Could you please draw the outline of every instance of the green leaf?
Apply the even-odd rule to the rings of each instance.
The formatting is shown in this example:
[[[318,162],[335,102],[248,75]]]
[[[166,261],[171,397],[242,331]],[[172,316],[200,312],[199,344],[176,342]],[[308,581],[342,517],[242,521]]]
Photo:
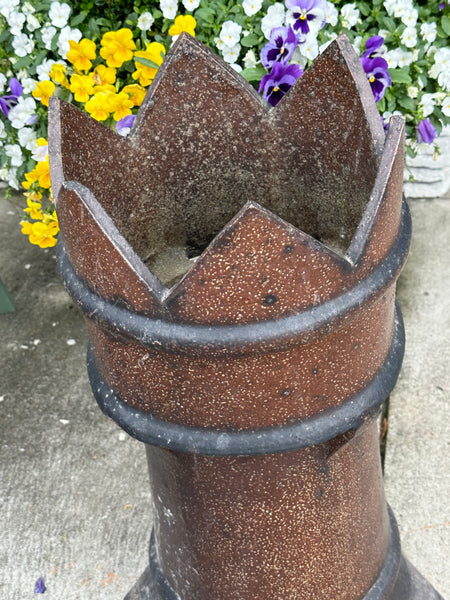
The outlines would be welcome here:
[[[364,2],[361,2],[358,6],[361,13],[362,14],[367,17],[368,16],[370,15],[371,9],[368,3]]]
[[[203,7],[198,9],[197,9],[195,13],[195,18],[198,20],[202,20],[209,23],[213,23],[214,19],[214,10],[209,8]]]
[[[243,47],[252,47],[258,45],[259,41],[259,37],[255,34],[250,34],[241,38],[240,42]]]
[[[413,112],[416,110],[416,103],[413,99],[408,97],[409,96],[402,96],[398,98],[398,104],[400,104],[400,106],[404,108],[408,111]]]
[[[384,97],[378,101],[377,106],[380,113],[384,113],[386,109],[386,101]]]
[[[265,74],[266,72],[264,68],[260,65],[261,66],[247,68],[240,72],[241,76],[243,76],[246,80],[250,82],[255,81],[260,81]]]
[[[395,21],[391,18],[387,16],[383,15],[380,15],[380,21],[385,28],[392,32],[396,29],[396,25]]]
[[[393,83],[398,83],[411,84],[412,80],[409,74],[409,67],[404,67],[402,68],[398,68],[388,69],[389,74],[391,77]]]
[[[87,17],[87,13],[85,12],[81,12],[73,18],[70,20],[71,27],[76,27],[82,23],[86,18]]]
[[[32,60],[28,55],[17,60],[15,64],[14,65],[14,69],[16,72],[23,68],[27,67],[31,64]]]
[[[136,62],[144,65],[145,66],[155,69],[159,69],[160,65],[154,62],[149,59],[142,57],[136,57],[136,56],[132,59]]]
[[[446,34],[450,36],[450,17],[446,16],[448,15],[443,15],[442,19],[441,20],[441,24],[442,28]]]

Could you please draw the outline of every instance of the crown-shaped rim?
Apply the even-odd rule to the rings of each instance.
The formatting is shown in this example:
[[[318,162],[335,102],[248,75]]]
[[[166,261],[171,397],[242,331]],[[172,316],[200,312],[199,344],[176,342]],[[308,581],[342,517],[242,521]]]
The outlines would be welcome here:
[[[194,345],[228,348],[232,345],[250,347],[262,339],[267,341],[308,337],[329,326],[336,314],[349,314],[366,299],[372,296],[401,268],[407,254],[410,224],[407,208],[399,202],[398,172],[403,163],[402,148],[404,125],[402,118],[392,118],[385,144],[380,119],[366,78],[358,59],[345,36],[340,36],[317,62],[315,69],[308,70],[277,107],[271,107],[232,69],[208,49],[185,34],[176,43],[160,69],[139,112],[129,138],[120,137],[69,105],[52,98],[49,133],[52,179],[65,247],[59,249],[60,262],[68,288],[80,287],[80,277],[88,282],[79,301],[87,312],[92,312],[92,303],[104,303],[109,317],[103,320],[97,307],[95,319],[109,321],[114,312],[113,322],[123,324],[123,331],[138,338],[144,345],[171,344],[187,347]],[[106,196],[106,209],[83,179],[69,181],[74,169],[66,174],[71,146],[64,139],[71,135],[69,124],[78,121],[92,128],[93,136],[102,137],[104,146],[137,156],[136,149],[149,148],[144,135],[155,118],[156,128],[164,126],[157,108],[179,74],[176,62],[191,57],[203,57],[202,69],[211,64],[218,78],[225,77],[230,87],[238,90],[242,102],[248,101],[256,120],[266,119],[266,124],[286,117],[308,88],[315,85],[335,65],[348,77],[369,135],[368,153],[376,167],[376,176],[361,219],[344,253],[338,252],[310,236],[252,200],[247,202],[208,245],[196,263],[180,281],[168,289],[148,268],[116,225],[117,211],[113,201]],[[303,243],[311,257],[318,257],[343,285],[344,294],[328,289],[319,305],[304,305],[301,309],[292,307],[285,313],[268,313],[262,318],[250,317],[248,322],[235,324],[225,321],[221,323],[193,322],[178,299],[194,294],[203,268],[214,266],[218,254],[223,259],[224,239],[247,223],[251,216],[258,227],[268,226],[284,235],[292,235]],[[135,313],[117,305],[117,289],[108,282],[108,268],[89,271],[77,258],[76,237],[66,232],[64,211],[89,221],[101,242],[104,255],[113,256],[117,270],[132,283],[135,298],[125,298],[125,305]],[[89,148],[86,159],[93,155],[96,148]],[[132,175],[138,172],[139,165],[132,165]]]

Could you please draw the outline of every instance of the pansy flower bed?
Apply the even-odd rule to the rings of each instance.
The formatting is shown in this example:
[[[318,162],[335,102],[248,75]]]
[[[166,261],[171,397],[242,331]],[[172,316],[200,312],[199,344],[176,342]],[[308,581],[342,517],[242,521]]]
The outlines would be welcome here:
[[[435,144],[437,153],[441,128],[450,122],[450,13],[448,2],[401,0],[376,0],[370,3],[317,0],[233,0],[225,2],[200,0],[108,1],[79,0],[75,2],[0,0],[0,178],[16,189],[25,188],[27,200],[21,229],[31,242],[41,247],[50,247],[56,243],[58,224],[52,200],[47,151],[47,109],[50,96],[56,95],[86,111],[95,119],[125,135],[129,133],[135,115],[171,44],[185,31],[207,44],[256,88],[271,105],[275,106],[320,53],[342,32],[347,34],[360,59],[372,88],[385,128],[392,114],[402,114],[406,117],[407,151],[414,156],[424,145]]]

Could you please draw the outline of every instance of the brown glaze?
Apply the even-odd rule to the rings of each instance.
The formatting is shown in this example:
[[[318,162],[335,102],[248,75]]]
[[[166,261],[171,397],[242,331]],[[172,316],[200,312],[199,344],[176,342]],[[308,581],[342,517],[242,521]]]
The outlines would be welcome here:
[[[397,375],[402,353],[390,364],[400,328],[395,307],[395,284],[407,254],[409,239],[407,210],[402,200],[404,122],[393,117],[386,139],[367,78],[345,35],[334,41],[275,108],[270,108],[251,86],[202,44],[181,34],[152,83],[129,136],[122,138],[70,105],[52,98],[49,119],[50,166],[62,238],[60,265],[68,289],[83,308],[91,340],[96,372],[91,378],[96,399],[106,386],[105,402],[112,396],[110,415],[120,421],[115,411],[147,420],[206,434],[277,432],[316,417],[332,420],[338,408],[352,405],[387,369]],[[375,414],[362,412],[356,425],[349,424],[308,446],[273,454],[239,455],[214,456],[214,447],[200,455],[189,446],[177,452],[159,446],[147,446],[155,519],[154,561],[161,574],[152,575],[128,599],[169,600],[361,600],[372,589],[370,600],[406,600],[413,578],[405,562],[381,597],[371,587],[389,563],[392,535],[383,492]],[[410,600],[439,598],[430,593]]]
[[[290,453],[249,457],[208,457],[174,452],[147,446],[155,520],[155,536],[161,567],[168,581],[184,600],[229,600],[233,598],[259,600],[345,600],[361,598],[370,587],[383,563],[389,541],[389,530],[380,469],[377,429],[375,422],[362,428],[354,438],[330,455],[326,444]]]

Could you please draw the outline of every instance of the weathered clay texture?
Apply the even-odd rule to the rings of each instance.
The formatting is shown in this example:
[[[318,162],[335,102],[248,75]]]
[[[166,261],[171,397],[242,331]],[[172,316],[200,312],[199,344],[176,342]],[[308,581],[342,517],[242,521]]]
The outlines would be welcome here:
[[[395,283],[409,252],[410,216],[402,197],[404,122],[393,117],[386,138],[365,72],[344,35],[332,43],[275,108],[271,108],[238,74],[199,42],[183,34],[168,54],[139,111],[133,131],[124,139],[70,105],[52,98],[49,139],[52,182],[62,236],[58,261],[66,286],[85,313],[91,340],[88,363],[93,392],[103,410],[147,446],[155,510],[155,526],[149,569],[127,598],[143,600],[326,600],[431,600],[439,598],[401,558],[394,521],[385,506],[374,416],[397,380],[404,344],[400,311],[395,306]]]

